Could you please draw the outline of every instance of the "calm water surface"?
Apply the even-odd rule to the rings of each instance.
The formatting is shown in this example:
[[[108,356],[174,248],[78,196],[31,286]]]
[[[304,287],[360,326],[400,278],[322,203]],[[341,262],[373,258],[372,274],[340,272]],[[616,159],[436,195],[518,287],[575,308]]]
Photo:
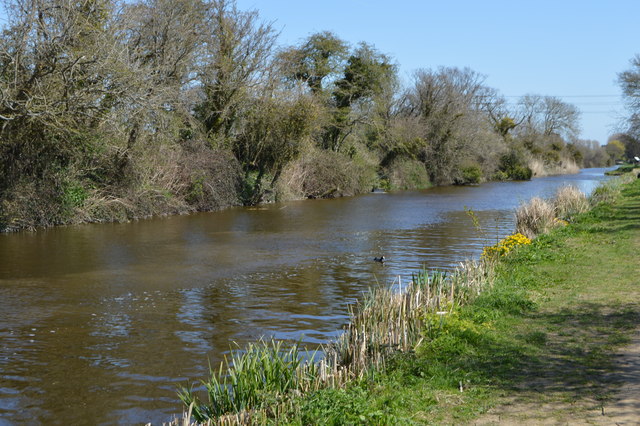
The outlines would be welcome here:
[[[562,184],[571,183],[588,192],[603,178],[603,169],[587,169],[576,175],[542,178],[527,182],[488,183],[477,187],[446,187],[421,191],[363,195],[355,198],[293,202],[251,209],[241,208],[220,212],[140,221],[126,224],[84,225],[0,236],[0,425],[11,424],[159,424],[182,411],[176,395],[176,387],[207,377],[209,361],[215,365],[236,341],[240,346],[263,336],[299,340],[311,347],[334,338],[347,319],[347,309],[370,284],[402,281],[424,267],[446,269],[465,259],[478,256],[481,247],[514,230],[514,207],[534,196],[551,196]],[[485,236],[476,230],[464,208],[472,208],[480,218]],[[383,253],[389,261],[383,267],[371,260]]]

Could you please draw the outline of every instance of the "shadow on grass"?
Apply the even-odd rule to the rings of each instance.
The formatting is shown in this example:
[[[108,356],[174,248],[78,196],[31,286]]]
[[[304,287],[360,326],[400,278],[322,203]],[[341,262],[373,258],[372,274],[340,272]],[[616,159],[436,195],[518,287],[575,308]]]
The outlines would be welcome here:
[[[552,313],[536,312],[526,314],[526,323],[512,324],[509,331],[492,330],[473,337],[464,351],[454,349],[407,360],[400,363],[415,376],[426,377],[437,387],[453,390],[461,384],[466,387],[477,385],[487,385],[504,396],[511,396],[523,402],[555,401],[572,404],[578,400],[595,409],[605,406],[625,377],[620,374],[612,375],[615,365],[612,353],[622,344],[628,343],[628,332],[635,328],[640,318],[640,307],[633,304],[621,305],[614,308],[596,304],[583,304],[574,308]]]

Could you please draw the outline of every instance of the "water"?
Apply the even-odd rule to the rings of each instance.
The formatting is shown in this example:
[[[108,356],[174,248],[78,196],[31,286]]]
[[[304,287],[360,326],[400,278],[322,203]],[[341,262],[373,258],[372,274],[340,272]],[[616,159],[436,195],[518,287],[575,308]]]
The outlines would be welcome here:
[[[298,340],[312,348],[337,336],[347,320],[347,306],[355,301],[368,286],[378,282],[392,285],[425,267],[447,270],[464,259],[478,256],[483,246],[514,230],[513,212],[519,203],[535,196],[550,197],[561,184],[572,183],[588,193],[603,178],[603,169],[587,169],[576,175],[541,178],[528,182],[496,182],[474,187],[449,187],[329,200],[299,201],[250,209],[240,208],[220,212],[140,221],[126,224],[82,225],[0,236],[0,424],[132,424],[150,421],[158,424],[181,412],[176,387],[207,377],[209,361],[215,366],[235,341],[241,346],[262,336]],[[482,222],[482,232],[477,231],[464,208],[471,208]],[[373,257],[384,254],[387,260],[384,266],[372,261]]]

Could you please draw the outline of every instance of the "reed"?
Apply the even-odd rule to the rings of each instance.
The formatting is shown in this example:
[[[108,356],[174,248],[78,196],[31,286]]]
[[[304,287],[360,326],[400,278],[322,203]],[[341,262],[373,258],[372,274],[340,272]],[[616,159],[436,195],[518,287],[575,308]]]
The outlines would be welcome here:
[[[531,239],[540,234],[548,232],[553,227],[568,223],[565,221],[571,221],[578,215],[589,211],[591,207],[604,202],[611,203],[620,195],[623,185],[636,179],[636,174],[629,173],[601,183],[594,190],[589,198],[575,186],[569,185],[559,188],[552,199],[548,200],[537,197],[532,198],[529,202],[520,205],[516,211],[516,231]]]
[[[566,185],[561,187],[557,190],[553,199],[553,204],[556,217],[560,219],[570,221],[579,214],[584,213],[590,209],[589,201],[586,195],[575,186],[571,185]]]
[[[342,379],[347,380],[360,377],[370,369],[383,368],[388,357],[398,352],[411,352],[423,337],[424,327],[423,320],[425,313],[434,312],[448,313],[452,311],[455,307],[468,302],[491,283],[492,275],[491,269],[486,262],[469,261],[461,264],[450,274],[439,272],[429,273],[425,271],[413,277],[406,287],[399,291],[389,288],[375,288],[370,290],[351,312],[350,321],[344,333],[325,349],[327,365],[331,374],[340,374]]]
[[[522,234],[531,239],[537,235],[546,232],[554,226],[555,218],[555,209],[552,203],[539,197],[534,197],[528,202],[520,205],[516,210],[516,232]]]

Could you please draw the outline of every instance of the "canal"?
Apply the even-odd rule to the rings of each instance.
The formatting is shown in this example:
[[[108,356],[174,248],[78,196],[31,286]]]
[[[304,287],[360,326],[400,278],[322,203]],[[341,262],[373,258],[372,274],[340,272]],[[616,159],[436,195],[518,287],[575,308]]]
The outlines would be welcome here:
[[[493,182],[478,186],[433,188],[428,190],[368,194],[350,198],[294,202],[116,224],[81,225],[0,236],[0,424],[133,424],[151,421],[156,425],[182,412],[176,388],[207,377],[209,363],[215,366],[234,344],[241,346],[262,336],[298,340],[312,348],[337,336],[347,319],[348,308],[368,287],[377,283],[390,285],[423,268],[446,270],[465,259],[479,256],[482,247],[513,231],[515,207],[534,196],[550,197],[560,185],[572,184],[589,193],[604,177],[604,169],[584,169],[580,174],[540,178],[527,182]],[[473,209],[483,229],[477,230],[465,209]],[[373,261],[373,256],[386,256],[385,265]]]

